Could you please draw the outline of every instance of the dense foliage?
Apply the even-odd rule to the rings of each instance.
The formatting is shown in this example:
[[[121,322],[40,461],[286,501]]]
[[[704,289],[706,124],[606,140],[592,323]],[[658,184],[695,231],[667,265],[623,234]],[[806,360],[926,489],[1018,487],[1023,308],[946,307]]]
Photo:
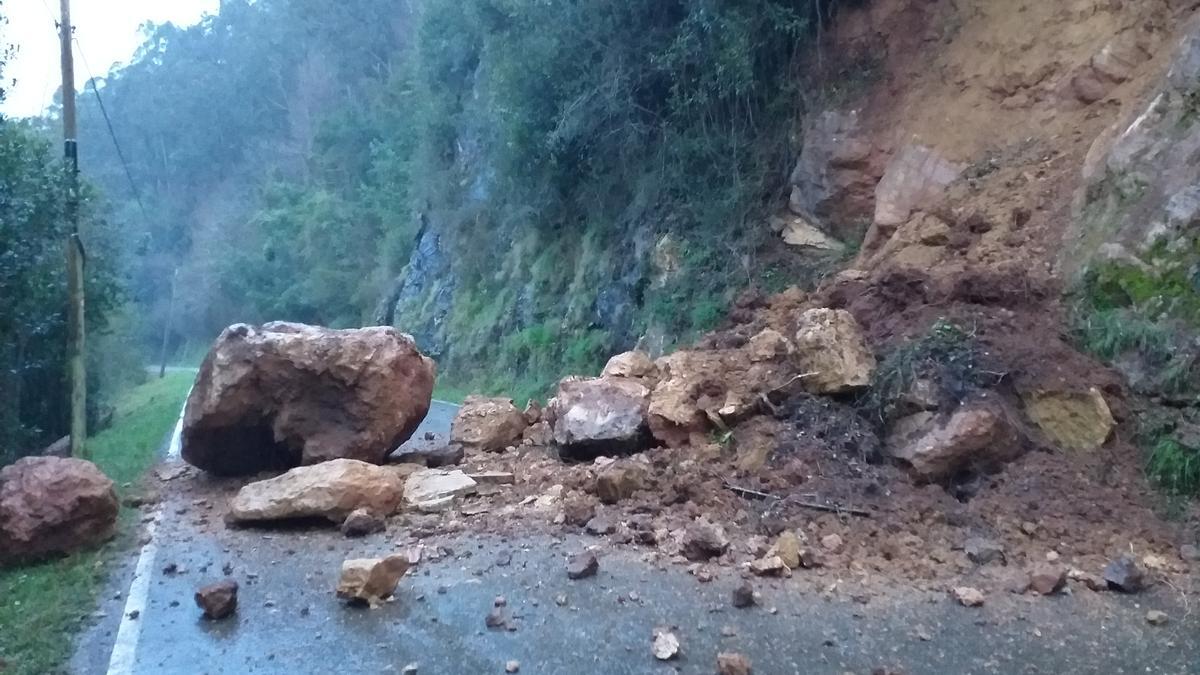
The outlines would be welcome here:
[[[65,240],[70,229],[64,214],[68,176],[47,133],[32,124],[0,118],[0,333],[0,465],[63,434],[66,426],[66,291]],[[114,303],[117,290],[105,223],[92,217],[90,191],[83,191],[81,233],[89,254],[87,269],[87,304],[89,328],[98,332],[105,328],[105,320]],[[0,76],[6,52],[0,48]]]
[[[565,367],[590,369],[604,353],[646,334],[668,341],[714,324],[732,293],[779,270],[759,263],[764,215],[786,173],[799,106],[796,70],[809,31],[832,3],[801,0],[639,0],[619,3],[531,0],[350,0],[332,5],[314,0],[230,0],[195,27],[152,26],[134,61],[97,82],[128,160],[130,182],[92,99],[82,99],[84,168],[102,184],[125,231],[131,293],[142,318],[142,341],[151,346],[167,319],[172,278],[179,281],[171,348],[199,348],[228,322],[278,319],[354,326],[384,315],[410,330],[455,373],[463,374],[481,364],[505,378],[528,377],[540,384]],[[435,235],[448,264],[399,303],[386,303],[406,270],[420,234]]]

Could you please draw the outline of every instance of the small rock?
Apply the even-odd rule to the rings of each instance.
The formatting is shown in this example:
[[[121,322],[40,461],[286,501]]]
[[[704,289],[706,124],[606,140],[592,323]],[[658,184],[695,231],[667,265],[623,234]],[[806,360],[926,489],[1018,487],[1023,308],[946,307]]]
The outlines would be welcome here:
[[[616,525],[609,519],[603,516],[593,516],[586,524],[585,529],[588,533],[597,536],[610,534],[616,530]]]
[[[720,633],[722,637],[735,637],[737,634],[737,630],[732,626],[726,625],[721,628]]]
[[[698,521],[687,527],[685,531],[682,552],[687,559],[693,561],[703,561],[724,554],[729,546],[729,541],[724,529],[720,526],[706,521]]]
[[[520,669],[520,665],[519,661],[515,660],[508,660],[505,665],[505,673],[517,673]]]
[[[418,664],[415,662],[408,664],[404,666],[401,672],[402,675],[417,675],[418,671]]]
[[[747,608],[753,606],[755,603],[754,591],[752,585],[748,582],[744,582],[734,588],[732,592],[732,605],[737,608]]]
[[[590,552],[584,552],[571,556],[567,565],[567,574],[569,579],[576,580],[594,576],[598,570],[598,561],[594,553]]]
[[[985,599],[984,593],[975,588],[962,586],[960,587],[955,587],[952,592],[956,600],[965,607],[974,607],[983,606]]]
[[[494,607],[502,607],[506,606],[507,602],[505,596],[496,596],[493,601]]]
[[[801,564],[801,558],[800,541],[795,532],[791,530],[787,530],[780,534],[774,546],[774,554],[778,556],[786,566],[792,569],[797,569]]]
[[[678,639],[670,630],[658,629],[654,631],[652,651],[656,659],[666,661],[674,658],[679,654],[680,646]]]
[[[1144,574],[1134,558],[1128,554],[1124,554],[1108,563],[1103,572],[1103,578],[1110,588],[1126,593],[1136,593],[1143,589],[1145,581]]]
[[[645,478],[644,473],[640,468],[631,466],[610,466],[598,475],[595,483],[596,493],[602,502],[610,505],[631,497],[636,491],[645,488]]]
[[[1190,544],[1185,544],[1179,547],[1179,554],[1182,559],[1187,562],[1200,562],[1200,547]]]
[[[488,629],[507,629],[510,622],[510,618],[508,612],[502,606],[496,606],[485,616],[485,624]]]
[[[1065,586],[1067,575],[1066,570],[1060,566],[1048,563],[1035,565],[1029,572],[1030,589],[1040,595],[1047,596],[1058,592]]]
[[[569,603],[568,597],[564,594],[560,594],[555,597],[555,601],[556,605],[560,606],[565,606]]]
[[[722,652],[717,655],[717,671],[718,675],[749,675],[752,673],[750,661],[747,657],[740,653]]]
[[[407,555],[397,554],[380,559],[352,559],[344,561],[341,568],[341,575],[336,591],[337,597],[351,601],[365,602],[373,607],[378,605],[382,600],[392,596],[401,578],[407,571],[410,565]]]
[[[1006,558],[1003,546],[992,540],[981,538],[971,538],[964,543],[964,550],[969,560],[977,565],[987,565],[993,563],[1005,564]]]
[[[498,485],[509,485],[515,483],[515,476],[512,472],[494,471],[484,471],[486,472],[472,473],[467,475],[479,484]]]
[[[1158,610],[1149,610],[1145,616],[1147,622],[1152,625],[1157,626],[1164,625],[1169,621],[1169,617],[1165,612]]]
[[[1103,591],[1108,590],[1107,583],[1099,576],[1074,568],[1068,571],[1067,575],[1070,580],[1081,582],[1090,590],[1095,591]]]
[[[789,569],[780,557],[776,555],[770,555],[752,562],[750,566],[751,572],[759,576],[777,576],[787,574]]]
[[[1036,534],[1038,530],[1037,524],[1029,521],[1025,521],[1020,524],[1020,529],[1025,535],[1032,536]]]
[[[341,532],[348,537],[359,537],[385,530],[386,525],[385,520],[367,509],[362,508],[352,511],[341,524]]]
[[[231,579],[226,579],[207,585],[197,590],[194,597],[196,603],[203,611],[205,618],[215,620],[223,619],[231,615],[236,609],[237,605],[238,583]]]
[[[832,553],[838,553],[843,547],[844,543],[842,537],[837,534],[830,534],[822,537],[821,542],[822,546],[828,551]]]
[[[463,445],[456,443],[449,443],[433,447],[426,447],[406,449],[390,458],[393,462],[411,464],[419,464],[429,468],[436,468],[454,465],[461,463],[465,456],[465,450]],[[434,440],[432,437],[425,440]]]

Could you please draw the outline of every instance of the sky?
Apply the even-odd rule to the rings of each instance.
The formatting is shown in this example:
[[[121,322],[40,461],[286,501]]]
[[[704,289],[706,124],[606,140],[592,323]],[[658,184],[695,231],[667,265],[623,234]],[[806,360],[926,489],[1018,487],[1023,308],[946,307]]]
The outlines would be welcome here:
[[[217,12],[220,0],[71,0],[71,16],[78,44],[74,50],[76,86],[81,89],[89,76],[89,65],[93,75],[104,75],[113,64],[128,61],[142,41],[139,26],[148,20],[157,23],[173,22],[182,26],[194,24],[205,14]],[[7,17],[8,24],[0,28],[0,41],[17,46],[16,57],[5,66],[3,76],[7,82],[17,81],[8,89],[6,100],[0,104],[0,112],[9,117],[33,116],[40,113],[52,102],[60,82],[59,42],[54,23],[58,20],[60,0],[0,0],[0,13]]]

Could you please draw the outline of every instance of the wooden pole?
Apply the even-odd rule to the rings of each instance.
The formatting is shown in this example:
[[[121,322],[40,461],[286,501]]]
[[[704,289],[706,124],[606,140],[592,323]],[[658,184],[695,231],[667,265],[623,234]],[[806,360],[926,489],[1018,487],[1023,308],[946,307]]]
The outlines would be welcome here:
[[[72,456],[86,458],[88,454],[85,445],[87,432],[86,413],[87,392],[86,387],[85,345],[84,283],[85,253],[79,236],[78,215],[79,202],[76,115],[72,41],[69,0],[60,0],[61,17],[60,37],[62,79],[62,106],[64,153],[68,173],[67,198],[65,210],[69,233],[66,245],[68,281],[68,368],[70,383],[70,447]]]
[[[169,335],[174,309],[176,295],[178,272],[178,268],[175,268],[172,279],[171,286],[171,293],[167,313],[164,323],[160,354],[160,363],[159,378],[161,379],[165,376]]]

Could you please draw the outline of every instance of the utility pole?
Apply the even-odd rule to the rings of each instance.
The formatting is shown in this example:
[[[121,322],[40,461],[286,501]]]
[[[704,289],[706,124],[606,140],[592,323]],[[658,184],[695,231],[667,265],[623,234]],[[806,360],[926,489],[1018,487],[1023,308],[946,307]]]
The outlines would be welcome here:
[[[60,33],[62,77],[62,107],[64,151],[68,180],[65,214],[69,228],[66,249],[68,280],[68,369],[70,384],[70,448],[72,456],[86,458],[90,455],[85,445],[87,431],[86,412],[85,330],[84,279],[85,254],[79,235],[78,217],[79,199],[75,96],[71,26],[69,0],[60,0],[61,14]]]

